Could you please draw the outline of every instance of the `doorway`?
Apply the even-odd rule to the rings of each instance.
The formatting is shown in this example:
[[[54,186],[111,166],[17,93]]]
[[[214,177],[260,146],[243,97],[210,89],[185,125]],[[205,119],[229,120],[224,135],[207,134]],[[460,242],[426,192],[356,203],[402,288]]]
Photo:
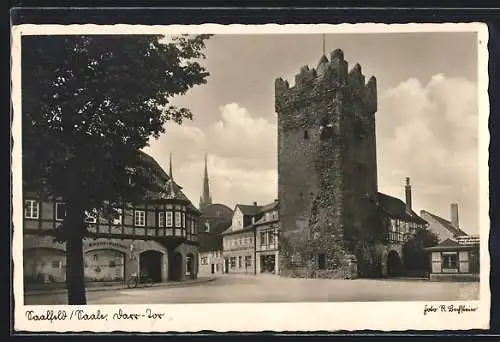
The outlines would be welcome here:
[[[195,259],[193,255],[194,254],[189,253],[186,257],[186,275],[192,278],[195,278],[196,274],[195,269]]]
[[[211,274],[214,274],[215,272],[215,264],[211,264]]]
[[[182,281],[183,265],[182,255],[177,252],[173,254],[172,258],[169,258],[170,262],[169,269],[169,280],[174,281]]]
[[[161,282],[162,280],[161,273],[162,275],[162,261],[163,253],[156,251],[151,250],[140,253],[139,257],[140,269],[140,277],[148,279],[154,282]]]
[[[403,275],[403,265],[401,259],[399,255],[396,251],[392,250],[388,253],[387,260],[387,276],[392,277],[399,276]]]

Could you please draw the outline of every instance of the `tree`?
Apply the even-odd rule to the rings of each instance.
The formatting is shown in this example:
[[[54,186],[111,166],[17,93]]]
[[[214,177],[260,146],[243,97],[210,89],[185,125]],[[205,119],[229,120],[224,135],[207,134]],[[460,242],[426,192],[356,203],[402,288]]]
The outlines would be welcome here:
[[[414,236],[407,241],[403,246],[403,257],[405,268],[410,271],[429,271],[430,266],[428,253],[423,249],[437,245],[439,241],[438,236],[431,231],[426,229],[421,229],[416,232]]]
[[[172,97],[184,94],[194,86],[204,84],[209,74],[198,62],[205,57],[203,53],[208,35],[172,37],[167,43],[164,36],[153,35],[96,36],[24,36],[22,43],[22,80],[23,178],[24,188],[34,190],[42,196],[65,199],[66,207],[66,218],[58,229],[58,239],[67,243],[67,273],[68,304],[73,305],[86,304],[84,279],[82,238],[86,235],[85,212],[96,209],[101,214],[111,217],[118,215],[113,208],[122,203],[129,203],[140,199],[149,191],[157,189],[154,175],[145,163],[141,149],[148,145],[150,137],[158,138],[165,130],[165,124],[171,120],[179,124],[193,116],[187,108],[178,108],[172,105]]]

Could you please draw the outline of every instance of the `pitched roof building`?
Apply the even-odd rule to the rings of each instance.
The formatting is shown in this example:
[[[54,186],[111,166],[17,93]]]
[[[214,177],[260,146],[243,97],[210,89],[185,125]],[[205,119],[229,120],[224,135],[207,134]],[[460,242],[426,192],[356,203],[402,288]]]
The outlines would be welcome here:
[[[429,224],[429,229],[438,236],[440,242],[444,241],[451,238],[451,239],[463,236],[469,235],[459,227],[458,210],[458,204],[454,203],[450,205],[451,215],[450,220],[447,220],[439,216],[429,212],[425,210],[421,210],[420,214]]]

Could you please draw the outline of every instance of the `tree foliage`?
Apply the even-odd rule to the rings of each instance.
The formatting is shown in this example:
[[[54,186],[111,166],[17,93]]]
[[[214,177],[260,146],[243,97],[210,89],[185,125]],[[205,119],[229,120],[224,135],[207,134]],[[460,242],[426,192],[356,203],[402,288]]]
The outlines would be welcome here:
[[[165,124],[171,121],[179,124],[193,116],[189,109],[175,107],[171,102],[175,96],[184,94],[194,86],[204,84],[209,74],[200,64],[208,35],[170,37],[168,42],[164,36],[153,35],[93,36],[24,36],[22,43],[23,180],[25,190],[31,190],[45,197],[65,199],[67,210],[66,218],[61,226],[59,238],[67,242],[68,265],[67,278],[81,292],[78,282],[83,282],[83,267],[80,271],[81,238],[85,235],[84,213],[88,210],[98,209],[113,216],[113,207],[118,204],[132,202],[141,198],[147,191],[157,189],[155,178],[140,152],[152,137],[158,138],[165,130]],[[81,297],[73,302],[83,305]],[[68,293],[72,287],[68,282]]]
[[[423,249],[437,245],[439,241],[438,236],[429,230],[423,229],[417,231],[413,237],[406,242],[403,246],[403,257],[405,268],[410,271],[428,271],[430,266],[429,259],[429,254]]]

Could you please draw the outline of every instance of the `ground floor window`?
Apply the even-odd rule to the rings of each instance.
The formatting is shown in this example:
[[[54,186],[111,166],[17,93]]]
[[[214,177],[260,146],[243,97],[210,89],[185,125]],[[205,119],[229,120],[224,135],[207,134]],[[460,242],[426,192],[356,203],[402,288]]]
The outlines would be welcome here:
[[[274,273],[275,271],[276,262],[276,258],[274,254],[272,255],[261,255],[260,260],[260,272],[263,273],[267,272],[270,273]]]
[[[458,257],[456,253],[452,253],[454,254],[444,254],[442,258],[442,268],[445,269],[454,269],[458,268]]]
[[[201,264],[204,265],[208,265],[208,257],[202,257],[201,260]]]
[[[245,267],[250,267],[252,264],[252,257],[250,256],[245,256]]]
[[[238,259],[238,268],[242,268],[242,256],[239,256]]]
[[[479,273],[480,269],[480,263],[479,250],[471,250],[469,255],[470,271],[472,273]]]

